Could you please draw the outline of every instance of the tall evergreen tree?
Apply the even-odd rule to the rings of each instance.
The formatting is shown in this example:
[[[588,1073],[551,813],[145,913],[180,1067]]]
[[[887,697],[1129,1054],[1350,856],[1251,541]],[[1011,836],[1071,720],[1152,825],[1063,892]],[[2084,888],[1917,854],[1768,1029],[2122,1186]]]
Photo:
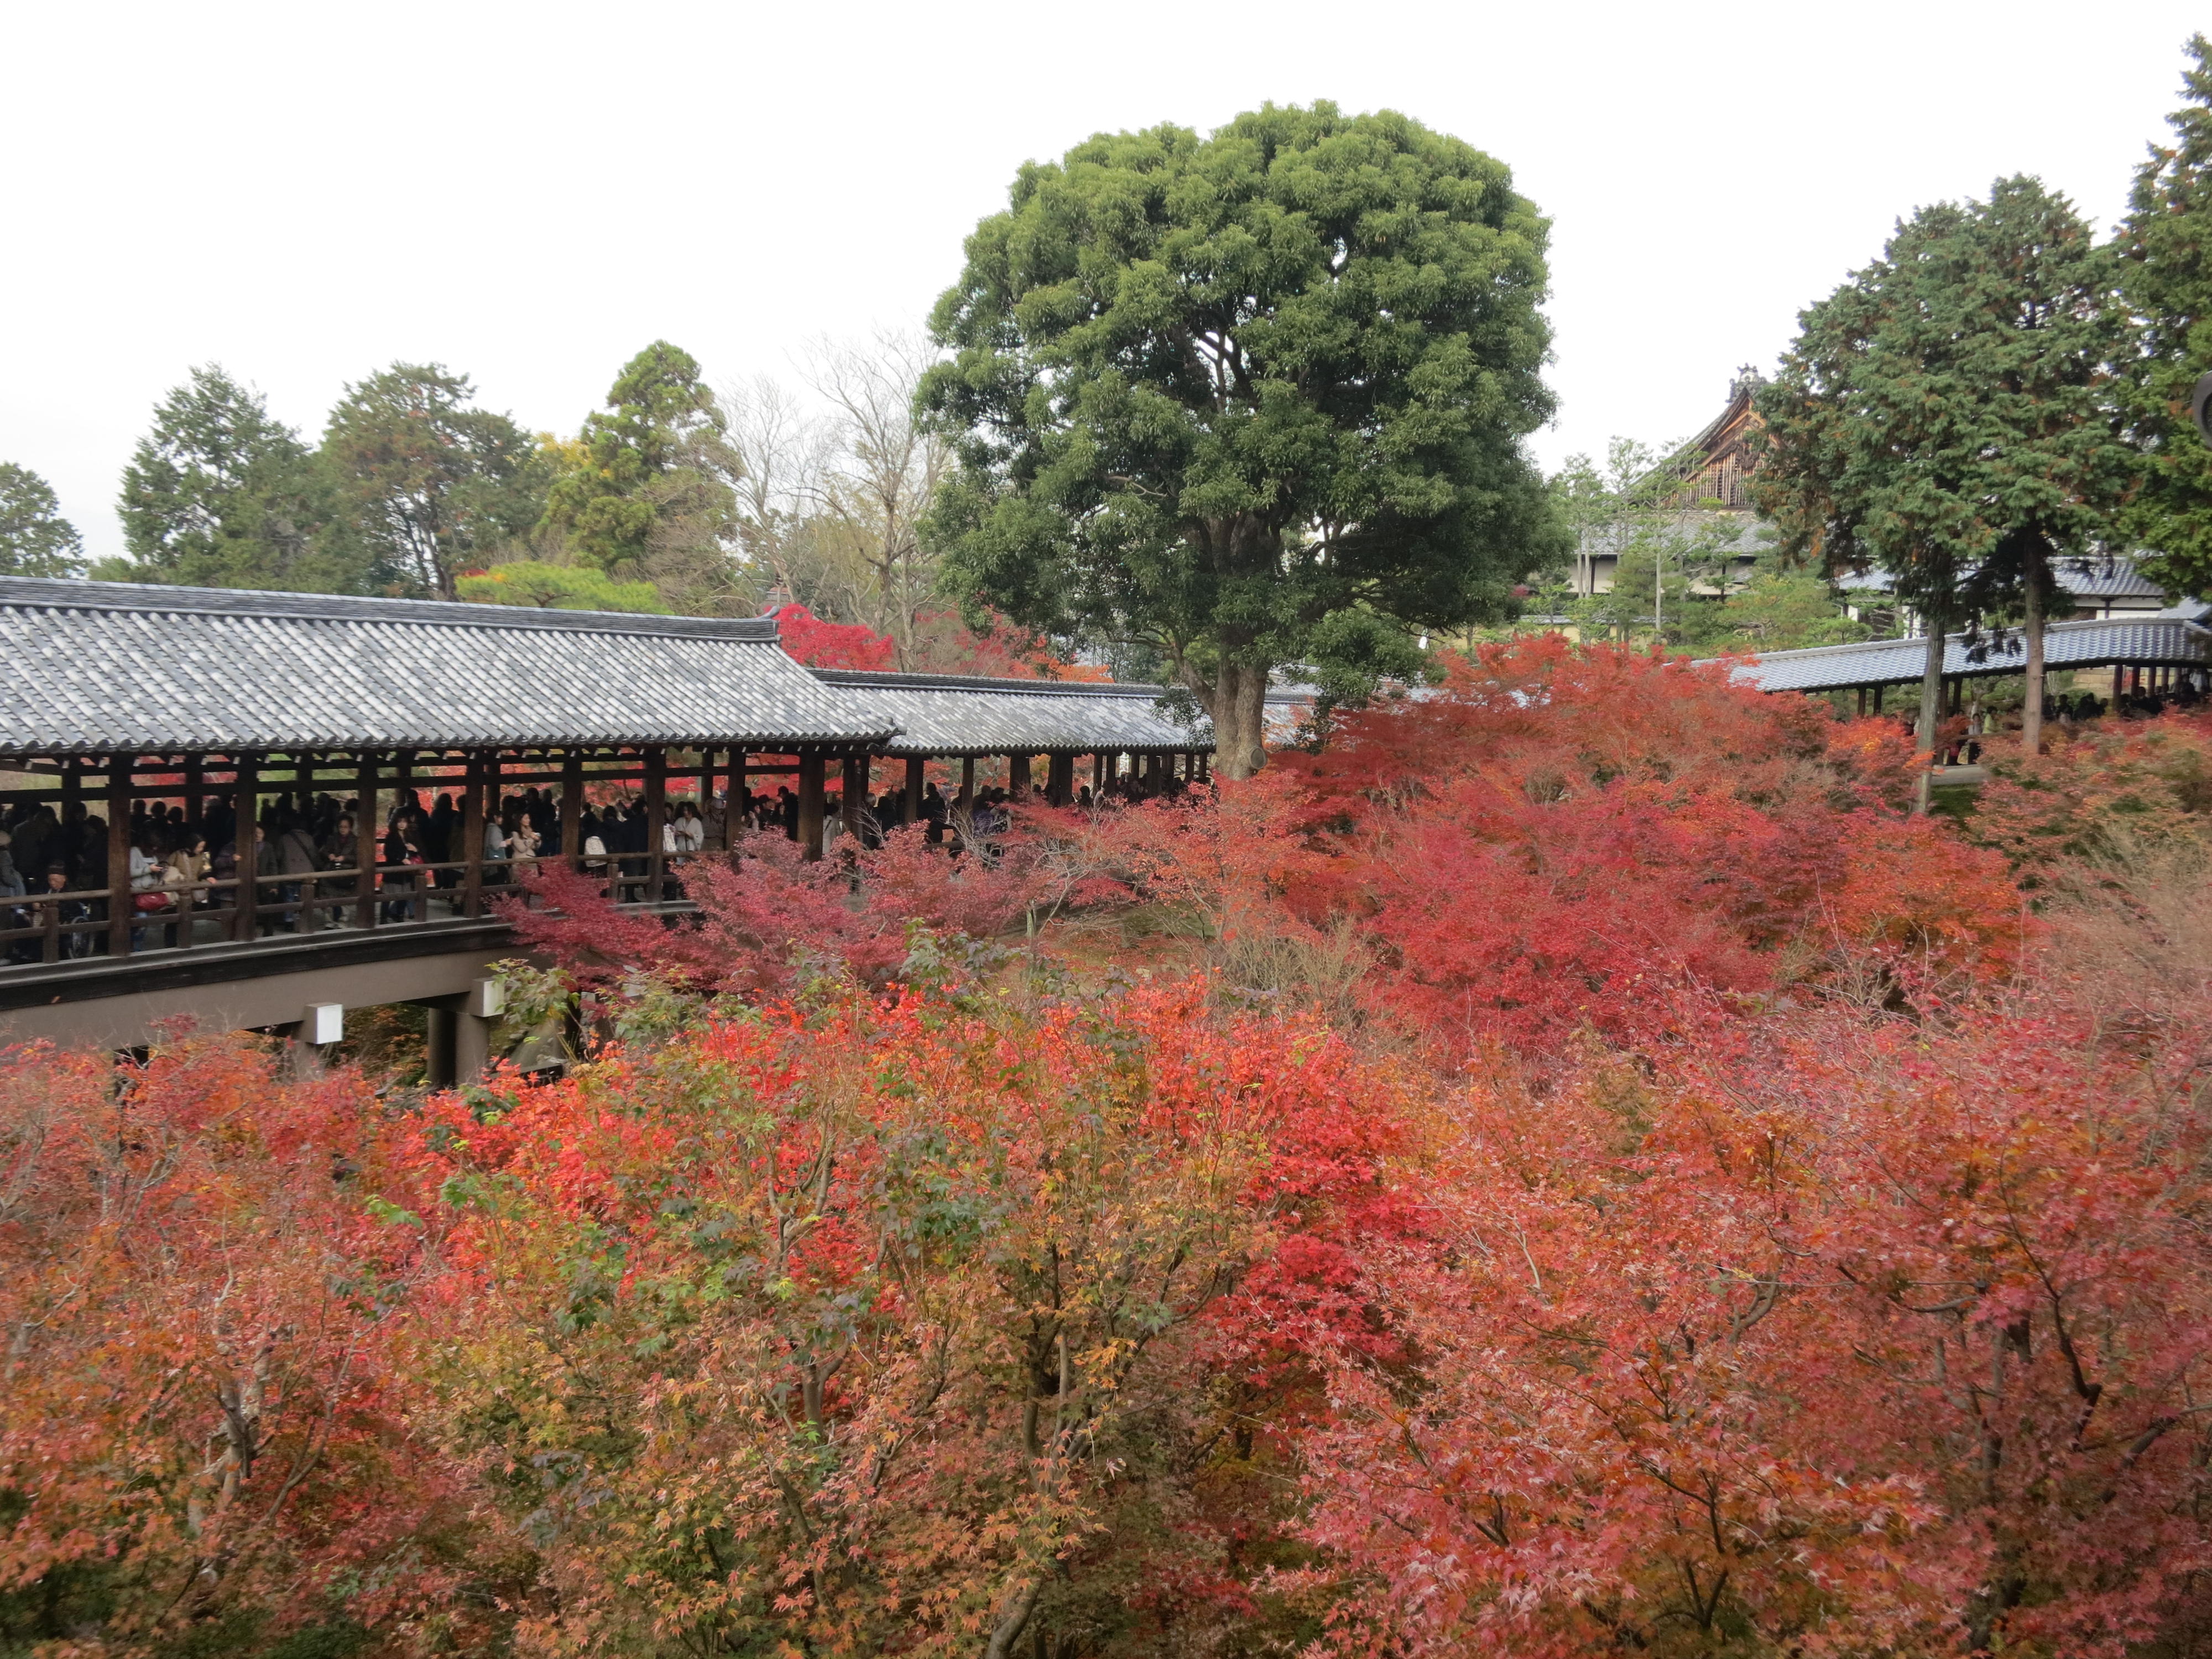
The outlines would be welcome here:
[[[408,588],[446,599],[455,598],[458,573],[529,529],[542,510],[544,485],[532,439],[506,414],[472,408],[470,380],[436,365],[397,364],[347,388],[330,416],[321,448],[348,510],[351,532],[372,556]]]
[[[1347,684],[1413,661],[1413,637],[1504,611],[1513,583],[1563,544],[1545,485],[1522,446],[1553,407],[1540,377],[1550,337],[1542,314],[1548,225],[1496,159],[1393,112],[1346,116],[1326,102],[1245,113],[1207,138],[1176,126],[1092,137],[1057,163],[1024,167],[1006,211],[984,220],[967,242],[965,270],[938,303],[932,329],[955,360],[932,371],[919,401],[958,442],[961,475],[945,487],[933,520],[951,590],[1033,628],[1149,643],[1213,717],[1224,775],[1244,776],[1261,766],[1262,700],[1272,668],[1308,662]]]
[[[2142,490],[2129,517],[2129,526],[2148,550],[2145,570],[2172,588],[2212,593],[2212,452],[2191,422],[2191,392],[2197,379],[2212,369],[2212,45],[2200,33],[2187,43],[2191,64],[2184,76],[2185,106],[2168,118],[2175,136],[2170,146],[2154,146],[2135,177],[2129,214],[2118,237],[2121,287],[2141,329],[2141,347],[2130,362],[2133,429],[2148,458]]]
[[[1801,332],[1757,404],[1767,424],[1768,457],[1753,485],[1756,500],[1777,522],[1786,552],[1821,561],[1832,573],[1880,567],[1923,619],[1927,638],[1919,740],[1932,749],[1940,713],[1945,630],[1981,615],[2022,616],[2027,624],[2030,744],[2039,738],[2043,614],[2057,591],[2051,568],[2055,555],[2094,556],[2101,550],[2134,475],[2136,457],[2119,432],[2112,365],[2129,336],[2114,291],[2112,260],[2069,203],[2031,178],[1998,180],[1987,203],[1937,204],[1900,225],[1881,258],[1801,315]]]
[[[198,368],[156,407],[152,429],[138,443],[124,474],[118,508],[130,560],[104,562],[100,574],[116,579],[186,585],[331,592],[364,592],[370,580],[364,559],[349,538],[333,532],[336,509],[329,481],[294,430],[269,415],[264,397],[215,364]]]
[[[47,481],[32,471],[12,463],[0,463],[0,574],[39,577],[73,577],[84,573],[81,536],[73,525],[60,514],[58,499]]]
[[[728,441],[728,422],[696,358],[665,341],[655,341],[628,362],[608,392],[607,409],[587,416],[580,435],[585,463],[555,479],[549,492],[540,528],[565,535],[576,555],[609,573],[659,574],[678,588],[712,580],[723,539],[734,533],[736,454]]]

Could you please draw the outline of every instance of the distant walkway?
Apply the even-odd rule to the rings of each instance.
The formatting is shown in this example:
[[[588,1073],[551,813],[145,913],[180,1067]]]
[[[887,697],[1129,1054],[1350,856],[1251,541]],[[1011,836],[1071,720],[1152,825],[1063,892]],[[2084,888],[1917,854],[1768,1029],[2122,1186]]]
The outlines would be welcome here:
[[[2077,671],[2102,667],[2155,671],[2160,676],[2191,676],[2199,694],[2212,687],[2212,632],[2198,621],[2207,607],[2190,606],[2186,611],[2053,623],[2045,629],[2045,670]],[[1763,691],[1810,694],[1918,684],[1923,677],[1928,644],[1925,636],[1706,659],[1710,663],[1731,662],[1736,679]],[[2023,672],[2025,643],[2015,631],[1996,643],[1987,636],[1971,647],[1964,635],[1947,636],[1943,673],[1947,682]]]

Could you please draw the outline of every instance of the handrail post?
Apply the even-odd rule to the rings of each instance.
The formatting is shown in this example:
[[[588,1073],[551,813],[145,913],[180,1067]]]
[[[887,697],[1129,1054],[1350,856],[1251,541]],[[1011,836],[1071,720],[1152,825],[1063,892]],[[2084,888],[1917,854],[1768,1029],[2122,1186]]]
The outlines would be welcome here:
[[[360,756],[356,793],[355,863],[356,867],[356,926],[363,931],[374,927],[377,919],[378,855],[380,838],[378,832],[378,763],[374,752],[364,750]]]
[[[463,915],[471,920],[480,915],[485,824],[488,811],[495,810],[498,799],[499,761],[497,750],[472,752],[468,759],[465,776],[463,836],[463,854],[465,863],[463,882]]]
[[[661,901],[666,811],[667,750],[664,745],[647,745],[643,751],[643,787],[647,840],[646,880],[642,902],[657,904]]]
[[[233,798],[234,872],[236,880],[232,919],[234,939],[249,943],[258,937],[258,890],[257,881],[259,831],[258,802],[258,774],[257,759],[250,755],[234,756]]]

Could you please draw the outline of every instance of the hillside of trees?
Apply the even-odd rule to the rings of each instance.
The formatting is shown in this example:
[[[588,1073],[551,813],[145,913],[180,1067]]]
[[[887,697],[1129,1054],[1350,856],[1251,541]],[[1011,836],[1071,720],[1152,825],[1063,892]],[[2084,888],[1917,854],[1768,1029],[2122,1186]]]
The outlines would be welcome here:
[[[2202,1568],[2212,1275],[2201,1238],[2212,1031],[2212,724],[2178,716],[2072,734],[2041,759],[2011,752],[1968,828],[1909,813],[1913,757],[1894,722],[1844,722],[1640,653],[1543,640],[1455,660],[1439,692],[1342,715],[1325,752],[1285,751],[1257,781],[1167,802],[1019,813],[997,852],[951,860],[906,830],[847,864],[801,865],[780,836],[690,872],[696,927],[612,913],[580,878],[544,878],[560,908],[516,916],[546,969],[513,969],[507,1038],[574,1031],[574,1064],[428,1095],[357,1065],[300,1075],[264,1039],[179,1032],[135,1058],[17,1050],[4,1059],[0,1478],[9,1538],[0,1640],[58,1654],[1444,1653],[2185,1652],[2212,1632]]]

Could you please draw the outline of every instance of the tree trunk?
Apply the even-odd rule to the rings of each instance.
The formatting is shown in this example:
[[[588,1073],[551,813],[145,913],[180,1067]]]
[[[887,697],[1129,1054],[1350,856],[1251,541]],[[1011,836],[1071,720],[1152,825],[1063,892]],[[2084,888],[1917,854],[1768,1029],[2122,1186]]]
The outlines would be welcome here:
[[[1255,775],[1265,764],[1263,720],[1267,673],[1265,669],[1224,661],[1217,675],[1211,708],[1221,775],[1238,781]]]
[[[1928,638],[1915,746],[1926,756],[1916,791],[1915,814],[1925,814],[1929,806],[1929,772],[1928,768],[1932,766],[1938,728],[1942,721],[1944,686],[1945,635],[1943,614],[1931,605],[1923,607],[1923,625]]]
[[[2045,561],[2045,550],[2040,535],[2031,538],[2027,551],[2025,586],[2026,685],[2023,714],[2022,743],[2025,753],[2032,757],[2040,754],[2045,692],[2045,621],[2040,583]]]

